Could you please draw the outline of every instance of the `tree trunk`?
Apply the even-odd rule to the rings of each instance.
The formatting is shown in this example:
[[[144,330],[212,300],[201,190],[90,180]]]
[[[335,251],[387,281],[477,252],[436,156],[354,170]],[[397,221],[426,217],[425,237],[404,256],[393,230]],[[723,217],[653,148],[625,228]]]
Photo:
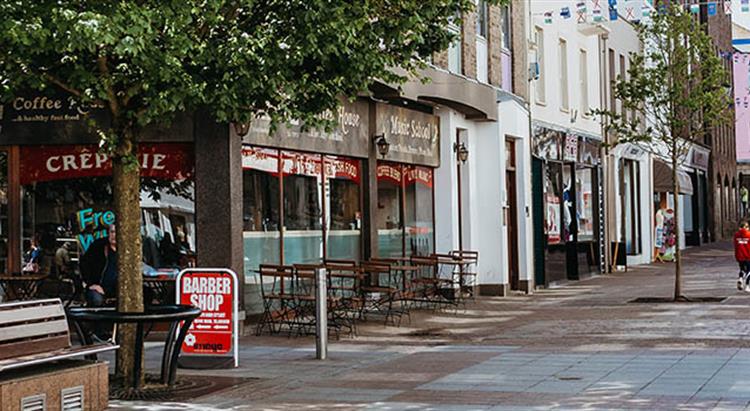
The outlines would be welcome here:
[[[112,160],[113,173],[114,208],[116,215],[116,226],[118,269],[118,312],[140,312],[144,311],[142,267],[142,252],[140,230],[140,169],[137,157],[137,145],[132,131],[121,132]],[[120,348],[117,352],[116,372],[127,386],[138,380],[139,386],[143,381],[143,360],[138,368],[142,371],[136,375],[135,368],[136,335],[134,324],[118,328],[118,341]]]
[[[680,216],[679,195],[680,185],[679,187],[678,169],[679,165],[675,146],[673,149],[672,159],[673,191],[674,213],[675,241],[675,252],[674,256],[675,262],[675,273],[674,296],[675,301],[679,300],[682,296],[682,280],[681,275],[682,271],[681,262],[681,253],[680,248],[681,244],[680,239]]]

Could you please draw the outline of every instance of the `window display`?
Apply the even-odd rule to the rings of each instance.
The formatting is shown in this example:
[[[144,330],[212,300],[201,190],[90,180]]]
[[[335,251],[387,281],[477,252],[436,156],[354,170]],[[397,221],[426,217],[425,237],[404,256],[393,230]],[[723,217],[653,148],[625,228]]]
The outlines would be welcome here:
[[[282,155],[283,194],[284,214],[282,230],[284,230],[284,264],[307,263],[319,263],[323,257],[322,216],[322,168],[320,156],[284,151]]]
[[[378,247],[379,257],[399,257],[403,256],[404,235],[402,217],[402,187],[403,179],[401,165],[389,163],[379,163],[377,167],[378,197],[377,212]]]
[[[261,263],[279,264],[280,249],[279,218],[279,200],[278,155],[275,150],[245,147],[243,151],[243,213],[245,270],[248,274],[257,269]]]
[[[405,182],[405,211],[407,255],[430,255],[434,250],[433,184],[433,172],[430,168],[415,166],[403,166]]]
[[[551,245],[562,243],[561,228],[562,230],[562,211],[561,207],[562,191],[560,180],[561,176],[561,165],[557,163],[549,163],[545,175],[545,185],[544,189],[545,193],[546,207],[545,232],[547,236],[547,242]]]
[[[578,241],[593,241],[595,238],[594,226],[595,228],[595,211],[594,204],[597,200],[594,190],[594,169],[586,167],[579,167],[576,171],[576,200],[578,236]]]
[[[327,189],[327,208],[328,212],[327,225],[327,257],[333,259],[359,260],[361,256],[360,248],[362,223],[361,202],[361,179],[359,161],[333,156],[325,156],[325,170]]]
[[[37,271],[55,276],[74,272],[80,256],[84,254],[95,240],[108,236],[108,227],[116,222],[113,206],[111,163],[106,155],[98,152],[98,146],[24,146],[21,151],[22,239],[24,266],[34,259]],[[144,274],[152,274],[156,272],[172,273],[195,263],[195,234],[192,180],[192,146],[184,144],[143,144],[138,148],[142,175],[141,207]]]

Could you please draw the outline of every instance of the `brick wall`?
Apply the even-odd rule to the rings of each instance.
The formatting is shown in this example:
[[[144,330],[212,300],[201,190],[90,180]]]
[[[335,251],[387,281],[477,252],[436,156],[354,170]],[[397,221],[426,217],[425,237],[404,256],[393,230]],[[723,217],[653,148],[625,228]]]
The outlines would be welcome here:
[[[526,21],[527,7],[529,7],[528,0],[511,0],[511,33],[513,33],[512,39],[513,93],[529,102],[528,55],[528,45],[526,35]]]
[[[462,41],[462,73],[467,77],[475,80],[477,76],[476,49],[476,13],[472,11],[464,15],[461,29]]]
[[[488,80],[490,84],[499,87],[502,85],[502,59],[501,54],[502,40],[501,17],[501,8],[497,6],[490,6],[489,11],[488,29],[489,29],[487,42],[488,50]]]

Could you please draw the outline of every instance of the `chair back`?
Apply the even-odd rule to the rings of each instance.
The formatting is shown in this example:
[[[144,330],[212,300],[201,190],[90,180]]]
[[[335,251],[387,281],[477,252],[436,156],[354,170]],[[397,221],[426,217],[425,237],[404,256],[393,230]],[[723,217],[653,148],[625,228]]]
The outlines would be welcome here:
[[[261,287],[261,292],[263,297],[281,297],[293,294],[294,290],[294,266],[261,264],[259,268],[259,272]],[[267,290],[266,284],[270,284]]]
[[[475,263],[478,261],[479,253],[478,251],[466,250],[454,250],[450,252],[450,255],[456,258],[464,260],[470,263]]]

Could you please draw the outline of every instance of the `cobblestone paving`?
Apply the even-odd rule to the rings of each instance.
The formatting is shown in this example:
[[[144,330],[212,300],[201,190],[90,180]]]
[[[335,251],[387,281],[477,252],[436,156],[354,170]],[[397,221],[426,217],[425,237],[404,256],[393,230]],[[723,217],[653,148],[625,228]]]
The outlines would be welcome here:
[[[112,403],[113,409],[154,410],[460,410],[656,410],[750,410],[750,318],[747,314],[750,295],[735,290],[736,269],[728,243],[687,251],[684,288],[689,296],[727,296],[722,303],[634,304],[627,302],[637,297],[670,296],[673,281],[671,265],[663,264],[632,268],[626,273],[596,277],[550,290],[501,298],[480,298],[459,311],[414,313],[412,320],[401,327],[385,327],[381,324],[363,326],[358,337],[333,343],[328,361],[315,361],[312,338],[243,337],[240,368],[232,370],[180,371],[205,376],[217,375],[259,378],[258,382],[237,387],[184,404],[166,403]],[[158,347],[150,347],[148,364],[157,366]]]

